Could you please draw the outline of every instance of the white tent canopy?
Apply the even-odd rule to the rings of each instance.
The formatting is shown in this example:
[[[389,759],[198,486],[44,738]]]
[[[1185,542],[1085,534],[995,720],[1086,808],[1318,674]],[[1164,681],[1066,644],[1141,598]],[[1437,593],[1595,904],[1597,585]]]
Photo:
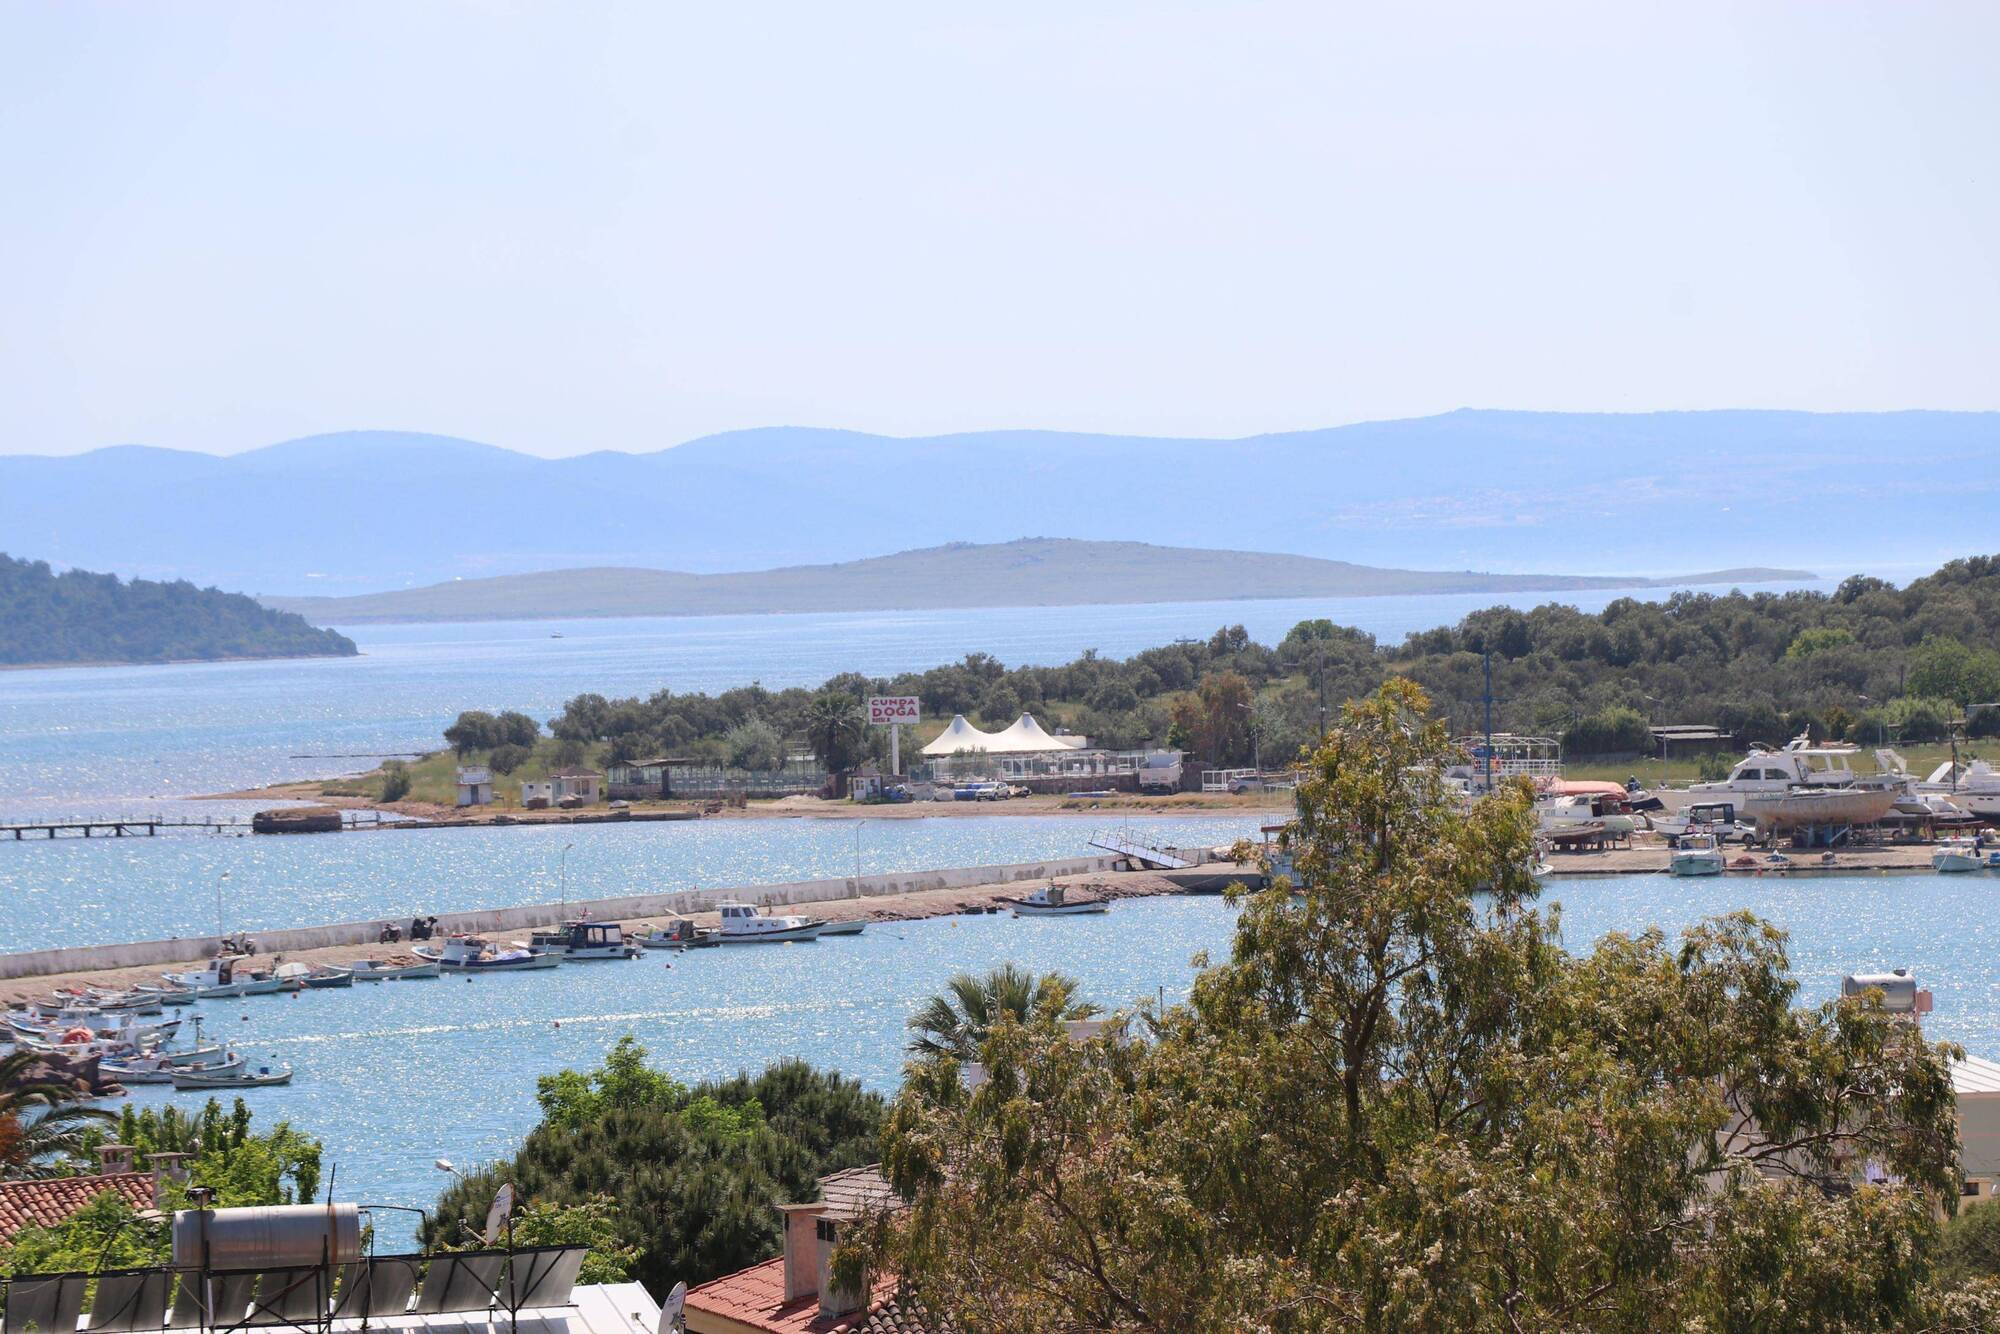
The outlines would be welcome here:
[[[1084,748],[1089,743],[1085,737],[1055,735],[1046,731],[1032,715],[1025,713],[1009,727],[999,732],[985,732],[969,724],[962,715],[955,715],[950,725],[934,740],[925,746],[922,753],[930,758],[964,753],[999,755],[1037,754]]]

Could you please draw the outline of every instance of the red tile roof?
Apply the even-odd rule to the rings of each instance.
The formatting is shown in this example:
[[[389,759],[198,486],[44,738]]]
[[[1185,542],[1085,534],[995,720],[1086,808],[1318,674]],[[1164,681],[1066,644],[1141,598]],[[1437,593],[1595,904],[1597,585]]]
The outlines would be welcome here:
[[[876,1282],[869,1309],[840,1316],[820,1316],[817,1293],[786,1303],[784,1299],[784,1262],[782,1256],[688,1290],[685,1303],[690,1331],[740,1328],[779,1334],[928,1334],[926,1328],[899,1312],[895,1300],[896,1280],[892,1277]],[[723,1323],[703,1322],[698,1317],[703,1313],[720,1317]]]
[[[52,1227],[78,1212],[104,1191],[115,1191],[135,1210],[153,1209],[156,1201],[155,1175],[150,1172],[127,1172],[109,1174],[0,1183],[0,1241],[9,1240],[25,1226]]]

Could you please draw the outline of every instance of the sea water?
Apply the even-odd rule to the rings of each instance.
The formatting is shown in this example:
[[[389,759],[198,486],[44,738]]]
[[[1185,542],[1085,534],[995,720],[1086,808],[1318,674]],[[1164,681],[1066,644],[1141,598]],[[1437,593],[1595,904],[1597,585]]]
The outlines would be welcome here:
[[[474,1165],[508,1155],[537,1118],[535,1078],[565,1067],[592,1068],[619,1036],[631,1032],[677,1078],[692,1081],[757,1070],[785,1055],[839,1070],[888,1095],[899,1085],[910,1014],[954,973],[1012,961],[1034,970],[1060,969],[1080,979],[1085,997],[1108,1008],[1187,997],[1197,951],[1226,958],[1235,911],[1217,896],[1118,901],[1105,916],[1030,919],[979,915],[871,925],[863,936],[789,945],[729,947],[509,975],[389,983],[196,1005],[209,1034],[235,1040],[252,1059],[290,1062],[297,1072],[292,1086],[245,1093],[263,1123],[285,1116],[323,1139],[344,1198],[426,1208],[447,1183],[432,1165],[437,1157]],[[1746,907],[1792,931],[1790,954],[1803,1005],[1833,998],[1841,973],[1908,965],[1938,999],[1926,1031],[1982,1055],[2000,1054],[2000,896],[1987,876],[1818,876],[1687,880],[1660,875],[1553,881],[1546,897],[1561,901],[1564,943],[1582,951],[1608,931],[1680,930],[1704,917]],[[150,1087],[133,1091],[137,1103],[195,1102],[196,1096]],[[390,1236],[408,1238],[408,1216],[382,1215]]]
[[[1148,816],[1108,810],[1099,821],[1087,815],[906,815],[882,819],[756,818],[619,824],[483,826],[284,836],[163,835],[153,838],[32,840],[0,843],[0,950],[13,951],[381,919],[407,922],[412,916],[528,904],[955,867],[987,866],[1093,855],[1092,834],[1116,832],[1153,846],[1214,847],[1256,835],[1259,815]]]

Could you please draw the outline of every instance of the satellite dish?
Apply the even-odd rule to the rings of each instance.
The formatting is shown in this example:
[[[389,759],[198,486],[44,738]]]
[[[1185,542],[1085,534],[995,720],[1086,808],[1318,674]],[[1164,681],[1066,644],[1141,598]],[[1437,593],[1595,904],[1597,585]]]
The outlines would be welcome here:
[[[661,1308],[658,1334],[682,1334],[684,1327],[682,1321],[687,1286],[684,1281],[677,1283],[668,1295]]]
[[[503,1183],[494,1197],[486,1218],[484,1231],[486,1244],[490,1246],[498,1244],[503,1230],[511,1215],[514,1203],[514,1190],[511,1183]]]

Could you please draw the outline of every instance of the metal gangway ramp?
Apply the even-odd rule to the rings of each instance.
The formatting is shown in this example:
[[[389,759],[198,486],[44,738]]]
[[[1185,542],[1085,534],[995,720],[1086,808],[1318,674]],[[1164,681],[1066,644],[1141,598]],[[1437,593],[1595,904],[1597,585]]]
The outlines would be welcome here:
[[[1095,833],[1089,841],[1090,846],[1122,856],[1155,870],[1185,870],[1194,868],[1198,863],[1188,859],[1173,851],[1150,846],[1121,833]]]

